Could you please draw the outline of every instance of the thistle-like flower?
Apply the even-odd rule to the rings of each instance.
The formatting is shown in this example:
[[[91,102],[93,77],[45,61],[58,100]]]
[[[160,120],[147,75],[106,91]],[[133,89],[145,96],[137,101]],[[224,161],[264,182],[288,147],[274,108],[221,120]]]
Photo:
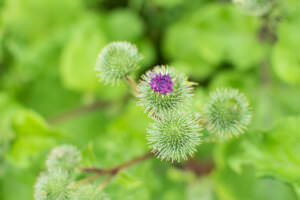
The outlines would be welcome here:
[[[143,79],[139,84],[137,88],[138,92],[138,97],[140,100],[140,104],[145,107],[145,111],[150,113],[150,115],[154,114],[158,114],[169,111],[177,109],[188,103],[192,95],[192,89],[191,84],[187,81],[187,77],[181,73],[177,73],[174,69],[163,66],[156,66],[152,71],[148,71],[142,78]]]
[[[72,180],[67,172],[62,170],[58,170],[50,173],[42,173],[39,178],[38,178],[36,183],[35,186],[34,196],[36,200],[71,200],[71,190],[69,187],[73,180]]]
[[[208,100],[208,104],[204,107],[205,118],[207,122],[207,127],[209,131],[218,135],[222,137],[232,137],[232,135],[237,136],[245,131],[251,120],[251,114],[248,101],[245,96],[235,89],[218,89],[210,95],[210,99]]]
[[[157,155],[157,157],[163,160],[180,161],[187,159],[190,156],[196,151],[196,147],[200,144],[200,135],[201,128],[199,124],[199,121],[196,116],[190,113],[178,112],[168,112],[161,115],[161,120],[155,120],[152,125],[150,129],[148,129],[148,140],[153,152]]]
[[[112,83],[110,84],[118,83],[121,79],[125,78],[128,74],[138,69],[139,67],[139,63],[142,59],[142,55],[140,55],[136,46],[128,42],[112,42],[103,48],[98,57],[96,65],[95,70],[99,72],[98,76],[106,83]]]
[[[156,92],[161,93],[159,94],[164,94],[169,93],[173,91],[173,88],[174,84],[169,74],[164,74],[163,76],[160,72],[160,74],[152,75],[154,74],[149,74],[151,77],[151,81],[149,83],[152,89]]]
[[[272,8],[273,4],[276,0],[234,0],[233,2],[246,12],[252,15],[255,15],[260,16],[265,14]]]
[[[54,171],[60,169],[65,170],[70,172],[73,171],[76,166],[81,162],[82,157],[80,151],[75,147],[71,145],[62,145],[53,149],[50,153],[46,162],[46,164],[48,171]]]

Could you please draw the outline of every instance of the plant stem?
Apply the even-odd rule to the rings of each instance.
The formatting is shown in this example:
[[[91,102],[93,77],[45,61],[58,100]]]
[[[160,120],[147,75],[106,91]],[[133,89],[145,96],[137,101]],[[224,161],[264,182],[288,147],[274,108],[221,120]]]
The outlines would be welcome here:
[[[137,92],[137,85],[134,80],[133,80],[127,76],[125,78],[129,85],[135,92],[136,94]]]
[[[117,102],[105,101],[98,100],[90,104],[86,105],[82,105],[78,107],[72,109],[61,113],[55,116],[48,118],[47,121],[50,125],[53,125],[61,123],[71,119],[85,114],[90,112],[95,111],[99,109],[109,108],[115,104],[113,103],[117,103],[121,102],[124,105],[129,101],[131,96],[128,94],[126,94],[121,100]]]
[[[149,152],[132,160],[126,162],[114,167],[108,169],[92,168],[82,168],[81,170],[85,172],[95,172],[101,175],[113,173],[115,173],[125,168],[127,168],[135,164],[145,160],[149,158],[153,157],[153,153],[151,152]]]
[[[107,184],[108,186],[108,184],[112,179],[114,176],[114,174],[111,174],[99,185],[98,189],[99,191],[103,189],[103,187],[104,189]]]
[[[58,124],[59,123],[70,119],[74,117],[79,116],[86,113],[102,108],[106,107],[112,104],[111,103],[111,102],[100,101],[96,101],[90,104],[81,106],[67,111],[61,113],[55,116],[48,118],[47,120],[50,125]]]
[[[76,186],[78,186],[82,184],[91,182],[104,175],[109,174],[110,176],[98,187],[101,189],[109,183],[112,178],[113,177],[121,170],[122,170],[136,164],[153,157],[153,153],[151,152],[149,152],[145,154],[134,159],[121,164],[111,168],[106,169],[94,168],[82,168],[81,170],[85,172],[93,172],[97,173],[84,179],[80,180],[73,184]]]

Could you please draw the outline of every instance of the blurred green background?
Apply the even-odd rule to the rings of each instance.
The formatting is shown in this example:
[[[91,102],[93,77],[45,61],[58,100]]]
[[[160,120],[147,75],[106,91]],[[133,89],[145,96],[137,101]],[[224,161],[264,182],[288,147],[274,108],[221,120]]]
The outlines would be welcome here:
[[[181,164],[162,162],[153,158],[121,172],[104,190],[112,199],[133,200],[258,200],[266,199],[279,200],[296,200],[300,198],[300,58],[299,54],[300,42],[300,3],[296,0],[280,1],[276,7],[263,16],[252,16],[244,9],[226,0],[35,0],[0,0],[0,200],[33,199],[33,186],[37,176],[44,168],[44,161],[51,148],[59,144],[69,143],[78,146],[83,152],[85,166],[111,167],[149,151],[145,135],[149,120],[141,107],[137,105],[130,89],[125,83],[113,88],[98,82],[94,68],[97,56],[102,47],[112,41],[129,41],[137,45],[144,57],[140,70],[135,73],[136,81],[147,70],[158,64],[168,64],[187,74],[191,81],[199,83],[193,102],[195,109],[200,111],[209,93],[218,87],[234,87],[245,93],[250,100],[253,112],[253,120],[248,132],[239,138],[210,144],[202,144],[194,158]]]

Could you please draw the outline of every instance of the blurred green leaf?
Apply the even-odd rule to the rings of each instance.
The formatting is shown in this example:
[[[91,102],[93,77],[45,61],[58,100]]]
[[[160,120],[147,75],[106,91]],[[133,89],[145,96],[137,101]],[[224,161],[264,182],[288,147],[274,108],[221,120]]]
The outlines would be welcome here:
[[[86,167],[92,166],[91,167],[95,164],[95,162],[96,156],[93,149],[93,145],[94,144],[90,143],[82,150],[82,155],[83,159],[82,164],[83,165]]]
[[[214,186],[213,179],[210,177],[202,177],[197,180],[189,183],[187,186],[187,200],[215,200],[214,193]]]
[[[300,16],[298,12],[291,14],[280,23],[278,33],[279,40],[276,44],[274,49],[272,59],[273,67],[278,77],[290,84],[300,84],[300,60],[297,51],[300,45],[300,40],[297,33],[299,32],[300,28]],[[300,8],[300,4],[296,7]]]
[[[0,177],[5,172],[4,168],[5,162],[5,157],[7,153],[10,149],[11,143],[16,136],[11,126],[11,121],[16,111],[20,109],[20,106],[10,97],[6,94],[1,92],[0,95]]]
[[[96,16],[86,15],[82,20],[76,27],[71,37],[63,51],[61,63],[61,75],[64,85],[68,88],[79,91],[92,92],[96,90],[98,85],[97,80],[96,74],[94,70],[95,65],[97,56],[101,49],[106,43],[106,37],[102,31],[99,27],[101,24],[101,17],[100,19]]]
[[[242,14],[235,8],[225,4],[212,3],[184,16],[181,20],[170,27],[165,35],[164,44],[164,52],[168,58],[182,62],[190,63],[194,66],[193,71],[190,75],[195,76],[195,73],[204,73],[203,78],[199,75],[202,79],[210,75],[218,65],[223,61],[228,61],[233,63],[238,70],[246,70],[258,65],[265,53],[264,46],[260,44],[255,36],[259,25],[258,20]],[[252,52],[250,57],[248,52]]]
[[[118,9],[113,11],[108,14],[106,23],[107,23],[108,36],[110,40],[114,41],[115,40],[119,40],[123,41],[124,40],[133,42],[137,40],[138,38],[142,36],[145,27],[144,26],[143,22],[137,14],[137,13],[133,12],[133,10],[127,9]]]
[[[195,174],[193,172],[187,171],[183,171],[182,169],[170,168],[167,172],[167,177],[171,180],[175,182],[175,181],[178,182],[190,182],[195,179]]]
[[[254,200],[252,199],[259,200],[271,199],[274,200],[283,200],[281,199],[290,200],[294,200],[298,199],[294,191],[285,183],[275,179],[267,178],[257,178],[255,175],[255,169],[250,166],[244,165],[241,171],[237,173],[228,167],[223,168],[217,170],[215,174],[216,178],[216,190],[218,199],[223,200],[236,200],[245,199]]]
[[[141,182],[131,175],[127,173],[123,172],[122,172],[118,173],[118,174],[116,178],[117,178],[117,182],[121,184],[123,187],[130,188],[135,188],[140,186],[141,184]]]
[[[228,142],[222,145],[220,145],[216,153],[216,158],[218,165],[221,169],[228,164],[235,172],[242,173],[242,167],[246,164],[250,164],[254,166],[256,175],[261,176],[271,176],[287,182],[292,185],[295,190],[299,195],[299,182],[300,178],[299,165],[300,165],[299,148],[297,144],[300,138],[300,117],[296,118],[290,118],[282,120],[269,130],[261,131],[254,131],[245,135],[237,140]]]
[[[27,110],[23,110],[16,112],[13,118],[12,123],[12,129],[14,132],[16,137],[6,158],[13,163],[21,167],[25,167],[29,166],[32,160],[38,158],[42,153],[46,151],[56,143],[55,138],[58,138],[62,136],[61,133],[49,127],[43,119],[37,114],[31,111]]]

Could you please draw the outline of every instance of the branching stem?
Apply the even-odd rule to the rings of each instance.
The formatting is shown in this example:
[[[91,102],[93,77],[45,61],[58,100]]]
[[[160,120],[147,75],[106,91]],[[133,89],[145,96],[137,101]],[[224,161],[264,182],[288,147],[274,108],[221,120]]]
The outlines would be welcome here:
[[[77,116],[79,116],[89,112],[92,111],[109,106],[111,103],[110,102],[102,101],[96,101],[90,104],[81,106],[67,111],[61,113],[55,116],[51,117],[47,119],[48,123],[52,125],[57,124],[61,122],[63,122],[73,118]]]
[[[153,157],[153,153],[151,152],[149,152],[145,154],[134,159],[121,164],[111,168],[106,169],[94,168],[81,168],[82,171],[87,172],[92,172],[97,173],[84,179],[80,180],[73,184],[76,186],[78,186],[82,184],[89,183],[104,175],[109,174],[109,176],[99,187],[99,189],[103,189],[111,180],[118,172],[124,169],[134,165],[150,158]]]
[[[151,152],[149,152],[132,160],[126,162],[114,167],[108,169],[92,168],[82,168],[81,170],[85,172],[95,172],[102,175],[107,174],[114,173],[119,171],[125,168],[127,168],[135,164],[145,160],[152,157],[153,155],[153,153]]]
[[[99,185],[98,189],[99,191],[105,188],[106,185],[111,181],[115,174],[111,174]]]

